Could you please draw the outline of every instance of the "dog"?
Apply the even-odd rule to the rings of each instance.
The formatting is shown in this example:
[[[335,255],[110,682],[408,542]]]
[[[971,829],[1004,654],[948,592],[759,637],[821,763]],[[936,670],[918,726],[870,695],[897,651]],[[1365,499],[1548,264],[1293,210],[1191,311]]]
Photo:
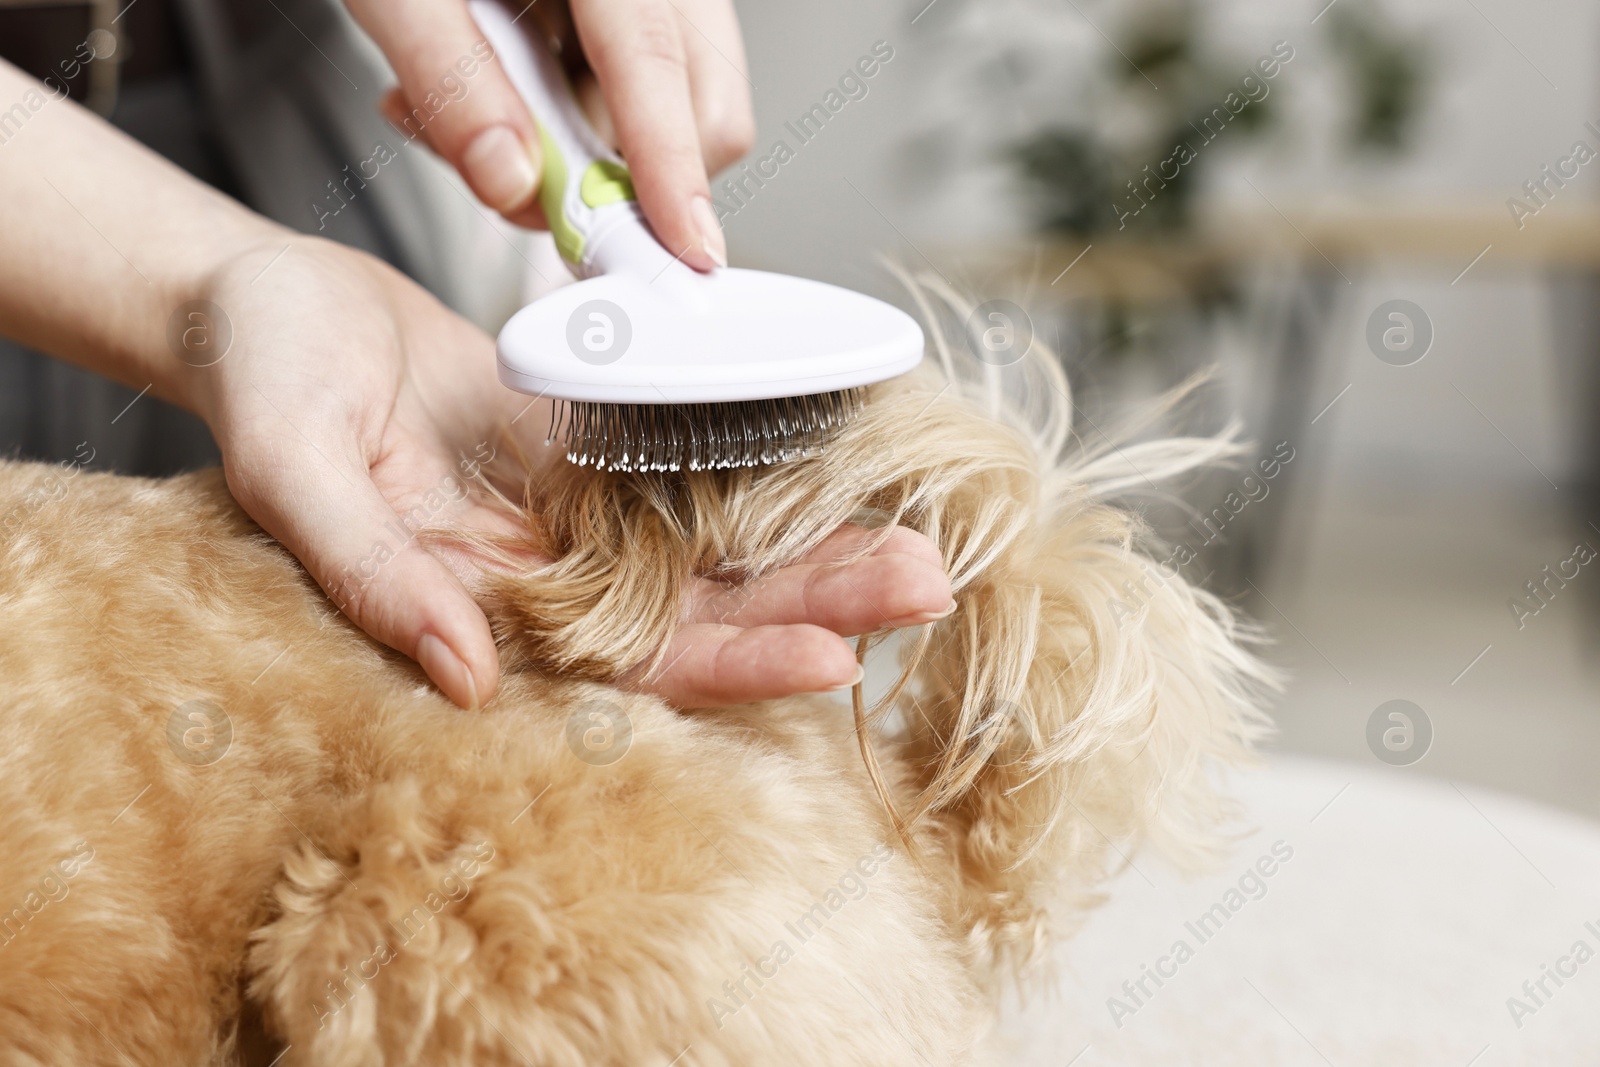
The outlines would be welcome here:
[[[0,1064],[186,1064],[425,1065],[883,1067],[978,1064],[1003,983],[1023,974],[1093,906],[1120,856],[1142,841],[1196,863],[1216,851],[1231,813],[1211,771],[1247,760],[1265,725],[1259,706],[1272,677],[1252,652],[1252,631],[1217,599],[1155,561],[1150,531],[1115,498],[1134,486],[1239,454],[1223,437],[1088,447],[1075,441],[1070,386],[1043,349],[1004,369],[971,357],[959,337],[970,306],[934,279],[912,289],[932,326],[934,356],[919,373],[874,388],[861,416],[815,457],[740,471],[624,475],[572,470],[528,488],[519,512],[546,563],[497,571],[484,594],[505,665],[497,698],[475,713],[452,707],[411,662],[349,625],[288,553],[240,512],[216,470],[156,481],[15,462],[0,467],[0,665]],[[902,674],[882,699],[802,696],[731,708],[673,709],[618,682],[661,648],[691,574],[744,590],[848,523],[923,532],[941,550],[958,610],[901,640]]]

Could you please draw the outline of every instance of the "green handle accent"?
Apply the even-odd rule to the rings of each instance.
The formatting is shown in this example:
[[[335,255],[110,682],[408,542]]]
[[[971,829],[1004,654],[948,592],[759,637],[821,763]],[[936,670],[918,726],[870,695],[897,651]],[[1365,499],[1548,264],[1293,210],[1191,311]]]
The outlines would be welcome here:
[[[564,210],[564,199],[569,176],[566,162],[559,149],[546,132],[542,124],[538,124],[543,160],[543,174],[538,198],[560,254],[565,261],[575,265],[580,262],[585,244],[584,235],[573,227]]]
[[[593,209],[613,203],[634,200],[636,196],[630,173],[625,165],[609,160],[600,160],[591,164],[584,174],[580,184],[580,194],[584,203]]]

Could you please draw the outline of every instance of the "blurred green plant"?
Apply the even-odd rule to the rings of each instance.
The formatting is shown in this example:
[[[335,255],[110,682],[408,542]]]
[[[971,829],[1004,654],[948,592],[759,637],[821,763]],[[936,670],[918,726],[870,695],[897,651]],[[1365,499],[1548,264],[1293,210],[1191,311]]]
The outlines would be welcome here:
[[[1329,31],[1332,44],[1342,61],[1356,101],[1346,138],[1353,147],[1383,154],[1397,154],[1406,148],[1420,110],[1429,67],[1428,54],[1419,40],[1402,35],[1387,14],[1372,3],[1348,2],[1330,13]]]
[[[1121,109],[1118,121],[1048,120],[1007,150],[1041,229],[1087,237],[1128,229],[1144,232],[1173,232],[1187,227],[1217,137],[1236,148],[1268,131],[1279,119],[1278,83],[1260,73],[1254,57],[1223,54],[1206,40],[1202,23],[1205,4],[1199,0],[1133,0],[1131,12],[1107,42],[1094,75],[1106,92],[1093,94]],[[1408,146],[1425,90],[1427,53],[1420,41],[1402,35],[1372,0],[1345,0],[1330,14],[1326,31],[1352,97],[1349,141],[1355,148],[1396,155]],[[1220,105],[1244,91],[1248,102],[1224,114]],[[1240,88],[1247,76],[1255,79],[1252,93]],[[1075,115],[1083,114],[1082,100],[1069,103]]]

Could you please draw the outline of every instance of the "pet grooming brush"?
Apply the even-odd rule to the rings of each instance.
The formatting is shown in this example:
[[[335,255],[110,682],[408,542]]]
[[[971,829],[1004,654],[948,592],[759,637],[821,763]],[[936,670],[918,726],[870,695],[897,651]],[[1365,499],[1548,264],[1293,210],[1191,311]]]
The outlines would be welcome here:
[[[561,255],[581,281],[557,289],[514,314],[497,338],[499,379],[510,388],[557,401],[551,440],[564,434],[569,461],[612,470],[669,470],[753,466],[815,453],[861,409],[864,386],[905,373],[921,362],[924,335],[910,315],[875,299],[824,283],[759,271],[723,268],[701,275],[658,241],[637,206],[628,169],[588,125],[560,65],[545,48],[530,45],[509,13],[492,0],[470,0],[471,13],[537,121],[545,169],[539,199]]]

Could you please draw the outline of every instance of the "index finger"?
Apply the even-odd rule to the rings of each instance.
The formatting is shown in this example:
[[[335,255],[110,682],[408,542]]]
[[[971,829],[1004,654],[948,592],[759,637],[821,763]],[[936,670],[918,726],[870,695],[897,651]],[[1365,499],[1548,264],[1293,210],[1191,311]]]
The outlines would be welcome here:
[[[581,43],[603,91],[622,152],[627,161],[641,208],[663,245],[689,265],[704,271],[726,263],[725,244],[710,201],[709,186],[700,148],[680,16],[667,0],[614,0],[603,5],[576,4],[573,13]]]
[[[527,222],[542,166],[537,131],[527,105],[511,83],[463,0],[348,0],[353,15],[384,52],[399,79],[408,111],[388,115],[409,138],[420,138],[459,171],[481,201],[515,221]]]

